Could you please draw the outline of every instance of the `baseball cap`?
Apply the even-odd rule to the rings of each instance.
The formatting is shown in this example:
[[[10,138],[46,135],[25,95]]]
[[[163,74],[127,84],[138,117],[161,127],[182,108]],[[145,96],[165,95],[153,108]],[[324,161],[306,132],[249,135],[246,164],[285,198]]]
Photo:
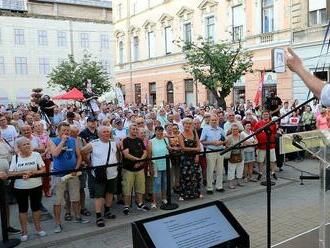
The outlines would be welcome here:
[[[122,123],[122,122],[121,118],[116,118],[114,121],[115,125],[116,124]]]
[[[98,120],[94,117],[94,116],[90,116],[87,118],[87,122],[93,122]]]

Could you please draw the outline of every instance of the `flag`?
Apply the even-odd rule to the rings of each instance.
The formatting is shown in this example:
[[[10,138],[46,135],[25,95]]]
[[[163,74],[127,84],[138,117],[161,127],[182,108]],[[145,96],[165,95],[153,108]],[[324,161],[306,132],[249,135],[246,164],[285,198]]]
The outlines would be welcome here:
[[[261,73],[261,80],[260,78],[259,84],[255,97],[254,101],[255,105],[255,107],[259,106],[260,104],[260,103],[262,96],[262,92],[265,76],[265,71],[264,69]]]

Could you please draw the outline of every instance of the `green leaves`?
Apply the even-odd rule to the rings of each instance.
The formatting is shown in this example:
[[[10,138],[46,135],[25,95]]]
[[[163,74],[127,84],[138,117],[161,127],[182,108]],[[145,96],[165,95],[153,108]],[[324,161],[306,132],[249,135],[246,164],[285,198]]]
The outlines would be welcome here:
[[[75,87],[78,89],[83,91],[85,88],[85,83],[87,79],[91,79],[94,93],[100,95],[108,91],[111,87],[108,74],[102,67],[101,63],[92,59],[91,55],[86,54],[80,62],[74,60],[73,56],[69,55],[67,59],[65,60],[52,70],[48,76],[49,79],[48,84],[52,87],[59,88],[63,90],[67,91]]]
[[[240,43],[236,44],[232,44],[227,42],[223,42],[216,44],[211,43],[199,38],[197,43],[182,43],[179,45],[181,46],[187,62],[183,68],[186,72],[190,73],[195,79],[207,87],[215,96],[219,104],[223,105],[225,97],[229,95],[234,83],[244,74],[251,71],[253,66],[252,57],[252,53],[244,50]]]

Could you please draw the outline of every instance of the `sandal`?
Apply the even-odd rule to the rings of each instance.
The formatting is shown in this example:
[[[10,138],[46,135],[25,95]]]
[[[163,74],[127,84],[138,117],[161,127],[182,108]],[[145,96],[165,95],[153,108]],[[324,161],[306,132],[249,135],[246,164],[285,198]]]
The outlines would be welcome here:
[[[91,212],[85,208],[83,209],[81,209],[81,215],[87,216],[91,216]]]
[[[65,219],[64,217],[65,221],[71,221],[72,219],[72,217],[70,213],[65,213]]]
[[[102,217],[99,217],[98,219],[97,217],[96,224],[98,227],[104,227],[105,225],[104,221]]]
[[[110,210],[109,212],[105,213],[104,216],[106,219],[115,219],[116,217],[116,215],[111,214]]]

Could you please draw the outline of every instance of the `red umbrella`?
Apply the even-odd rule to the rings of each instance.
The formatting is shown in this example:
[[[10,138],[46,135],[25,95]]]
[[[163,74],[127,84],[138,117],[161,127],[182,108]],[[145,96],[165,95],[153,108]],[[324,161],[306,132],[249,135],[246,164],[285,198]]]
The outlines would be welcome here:
[[[57,100],[83,100],[85,99],[82,92],[77,89],[78,88],[74,88],[69,91],[61,95],[53,97],[52,99]]]

